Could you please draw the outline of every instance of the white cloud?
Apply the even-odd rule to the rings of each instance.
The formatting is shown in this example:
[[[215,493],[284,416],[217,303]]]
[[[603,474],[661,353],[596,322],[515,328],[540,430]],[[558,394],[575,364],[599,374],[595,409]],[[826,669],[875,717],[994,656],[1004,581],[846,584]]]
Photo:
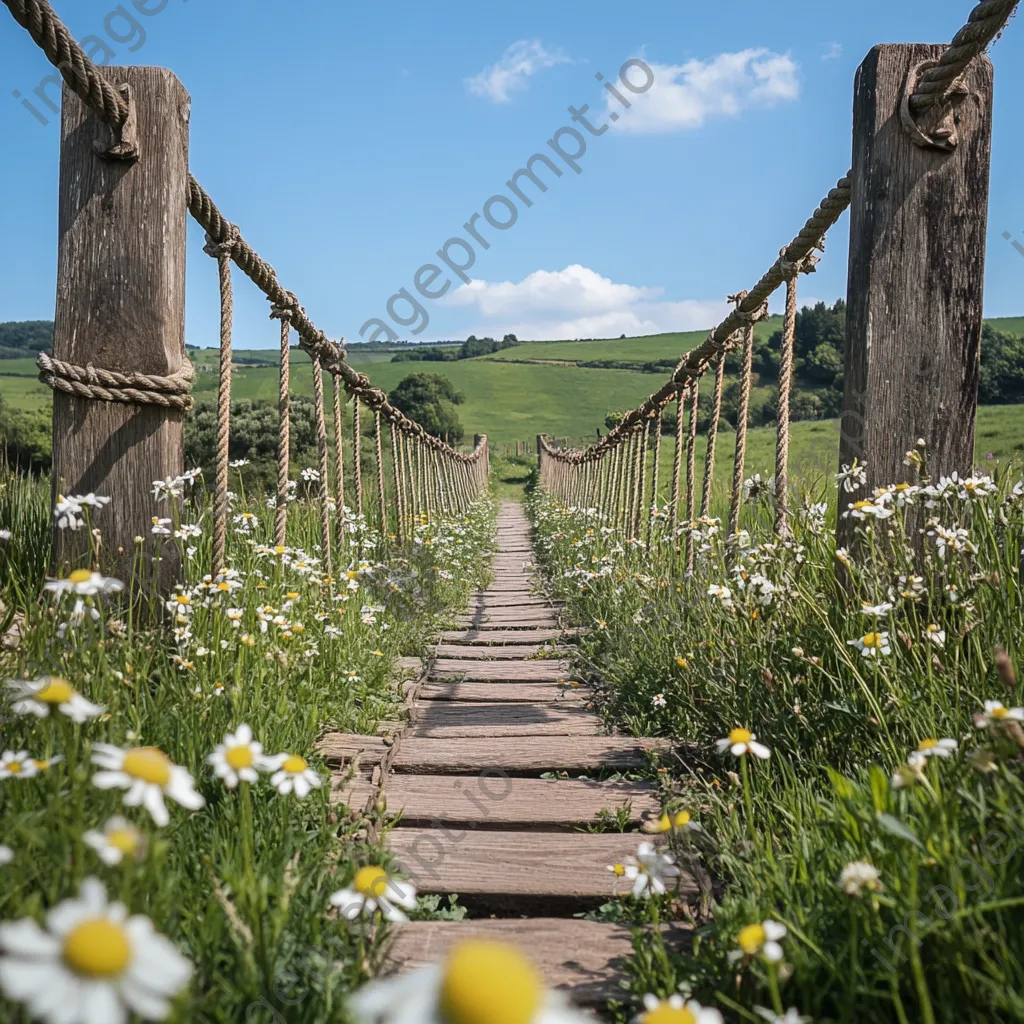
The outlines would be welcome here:
[[[563,63],[571,63],[570,59],[558,51],[552,52],[547,51],[540,40],[520,40],[509,46],[499,60],[472,77],[465,79],[466,86],[471,94],[486,97],[497,103],[509,102],[511,92],[525,89],[529,77],[544,69]]]
[[[780,102],[796,100],[799,95],[798,65],[790,56],[776,53],[763,48],[752,48],[733,53],[722,53],[706,61],[694,59],[680,65],[650,64],[655,81],[646,93],[634,96],[621,89],[633,105],[627,112],[609,93],[606,98],[608,113],[616,113],[616,127],[623,132],[650,134],[676,132],[699,128],[709,119],[717,117],[735,117],[746,109],[773,106]]]
[[[603,338],[705,329],[712,326],[725,316],[729,308],[725,301],[662,301],[662,289],[617,283],[586,267],[571,265],[560,271],[535,271],[518,282],[490,282],[476,280],[448,294],[440,303],[447,306],[474,309],[482,318],[473,333],[496,336],[511,332],[523,339],[571,339],[585,337]]]
[[[835,42],[831,42],[826,48],[822,54],[820,60],[827,61],[841,58],[844,52],[842,44]]]

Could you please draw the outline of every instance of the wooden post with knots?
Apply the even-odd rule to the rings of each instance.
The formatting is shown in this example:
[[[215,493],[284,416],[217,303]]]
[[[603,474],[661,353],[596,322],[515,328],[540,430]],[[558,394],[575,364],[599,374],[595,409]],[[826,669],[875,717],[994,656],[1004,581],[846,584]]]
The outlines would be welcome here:
[[[156,581],[162,590],[170,587],[178,574],[177,545],[168,537],[151,534],[152,516],[172,518],[171,501],[155,502],[152,482],[183,473],[183,406],[189,402],[189,366],[185,360],[184,328],[189,96],[177,78],[164,68],[108,67],[99,70],[129,102],[129,121],[116,132],[99,120],[70,89],[64,89],[60,159],[58,268],[53,361],[53,493],[110,497],[110,504],[91,518],[101,532],[100,567],[127,583],[135,567],[135,585]],[[60,568],[87,566],[89,542],[83,531],[57,530],[54,555]],[[98,382],[119,400],[104,400],[89,384]],[[156,400],[137,401],[143,392]],[[139,551],[135,537],[145,538]]]
[[[910,44],[875,46],[859,68],[855,82],[851,225],[843,412],[840,436],[840,465],[866,464],[867,484],[853,494],[840,489],[840,514],[852,502],[869,496],[876,486],[915,480],[915,470],[903,462],[920,437],[926,442],[930,476],[972,470],[979,373],[992,116],[993,70],[987,56],[975,59],[944,101],[925,111],[913,97],[915,83],[947,49],[943,46]],[[856,520],[839,518],[838,543],[849,544]]]

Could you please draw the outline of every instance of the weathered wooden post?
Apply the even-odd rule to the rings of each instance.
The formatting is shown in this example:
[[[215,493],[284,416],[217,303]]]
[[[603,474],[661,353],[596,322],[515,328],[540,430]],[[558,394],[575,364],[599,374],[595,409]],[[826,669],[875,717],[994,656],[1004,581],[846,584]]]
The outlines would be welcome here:
[[[541,486],[545,486],[545,474],[547,468],[545,462],[544,435],[538,434],[536,438],[538,477]]]
[[[112,500],[94,519],[102,534],[101,565],[127,582],[137,554],[145,575],[168,587],[177,574],[176,546],[151,533],[152,516],[171,517],[171,503],[154,501],[152,482],[183,473],[183,410],[188,388],[184,341],[185,246],[188,163],[189,95],[174,75],[165,69],[108,67],[101,70],[129,102],[130,114],[124,135],[137,139],[137,157],[112,156],[113,134],[67,87],[64,91],[60,169],[58,275],[54,336],[53,489],[67,495],[94,493]],[[55,548],[58,564],[81,555],[89,545],[83,531],[57,530]],[[84,383],[103,379],[118,400],[85,397],[68,383],[77,373],[76,367],[87,371]],[[156,404],[138,401],[140,391],[157,395]],[[142,552],[136,552],[135,537],[145,537]],[[171,380],[143,381],[137,374]],[[163,556],[154,566],[152,555]]]
[[[920,437],[926,440],[930,475],[969,472],[972,466],[979,371],[990,154],[993,75],[991,62],[983,56],[971,63],[951,99],[936,110],[919,113],[910,98],[918,78],[947,48],[929,45],[884,45],[873,48],[857,72],[855,85],[851,224],[843,417],[841,421],[840,465],[867,464],[867,484],[852,495],[840,490],[840,511],[878,486],[913,479],[914,471],[904,465],[904,457]],[[839,518],[838,543],[849,543],[855,520]]]

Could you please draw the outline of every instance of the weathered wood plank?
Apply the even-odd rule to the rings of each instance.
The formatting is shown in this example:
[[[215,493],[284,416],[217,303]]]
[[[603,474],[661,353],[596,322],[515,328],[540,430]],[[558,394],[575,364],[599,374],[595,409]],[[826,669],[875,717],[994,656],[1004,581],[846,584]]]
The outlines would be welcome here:
[[[609,864],[620,863],[637,851],[637,836],[623,833],[573,834],[490,831],[458,832],[442,829],[398,828],[388,833],[387,844],[422,893],[451,893],[498,898],[506,896],[547,896],[568,899],[612,896],[626,892],[629,884],[608,870]],[[694,880],[684,873],[679,887],[683,893],[696,893]],[[494,780],[497,792],[500,780]]]
[[[443,738],[547,736],[568,735],[597,735],[605,729],[600,716],[577,706],[578,702],[566,701],[561,705],[500,702],[460,703],[435,700],[416,704],[406,736]]]
[[[489,628],[552,626],[557,624],[558,618],[555,612],[541,609],[496,609],[492,611],[457,616],[455,620],[456,625],[473,626],[480,628]]]
[[[586,629],[577,627],[551,628],[540,628],[516,630],[510,629],[465,629],[445,631],[440,634],[440,639],[444,642],[452,642],[477,645],[482,644],[505,644],[538,643],[566,638],[585,633]]]
[[[388,813],[402,812],[402,826],[471,825],[513,829],[579,828],[595,822],[602,811],[614,812],[629,805],[629,824],[638,827],[644,815],[657,813],[661,808],[653,785],[637,782],[604,782],[505,777],[500,775],[488,774],[449,777],[398,775],[388,778],[385,794]]]
[[[488,594],[477,597],[471,598],[468,606],[471,611],[482,609],[488,610],[494,608],[510,608],[551,607],[552,603],[545,597],[536,594],[524,595],[520,592],[508,595]]]
[[[486,738],[468,739],[455,743],[444,740],[410,737],[402,739],[393,765],[394,771],[409,774],[460,773],[499,769],[511,774],[535,774],[551,771],[567,771],[571,772],[639,768],[647,764],[647,753],[671,749],[671,742],[662,739],[619,737],[524,737],[511,744],[501,739]]]
[[[495,645],[482,646],[463,644],[438,644],[433,651],[438,658],[475,660],[484,659],[510,659],[519,660],[532,659],[542,654],[560,655],[564,656],[572,654],[572,649],[565,646],[555,647],[543,644]]]
[[[431,681],[455,677],[472,681],[489,680],[505,680],[556,681],[568,679],[572,669],[571,662],[563,660],[547,659],[529,661],[485,660],[468,662],[464,660],[440,658],[434,663],[430,677]]]
[[[418,699],[425,701],[508,702],[545,704],[581,700],[589,691],[583,688],[561,687],[552,682],[529,683],[525,682],[466,682],[437,683],[429,682],[418,692]]]

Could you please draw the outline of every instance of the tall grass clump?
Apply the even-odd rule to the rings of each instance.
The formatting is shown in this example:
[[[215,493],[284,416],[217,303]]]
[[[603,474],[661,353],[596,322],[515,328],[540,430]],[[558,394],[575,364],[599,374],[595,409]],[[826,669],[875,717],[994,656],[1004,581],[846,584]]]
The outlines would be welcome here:
[[[702,901],[666,900],[667,912],[692,927],[693,947],[654,956],[660,940],[638,931],[632,973],[632,996],[690,991],[736,1020],[948,1022],[1024,1020],[1024,710],[1018,672],[1022,631],[1020,558],[1024,537],[1024,485],[997,468],[995,475],[928,479],[924,449],[907,454],[918,480],[866,493],[859,469],[840,474],[838,510],[835,484],[802,502],[792,515],[790,535],[774,535],[772,486],[750,479],[739,534],[727,539],[717,518],[668,527],[666,509],[656,509],[652,546],[612,528],[594,509],[567,508],[540,492],[529,503],[549,577],[576,622],[592,628],[581,644],[610,721],[637,734],[676,737],[679,755],[662,788],[668,816],[656,825],[690,873],[711,878]],[[855,521],[855,542],[838,550],[834,538],[837,513]],[[686,572],[687,544],[693,545],[694,570]]]
[[[316,746],[327,731],[374,733],[378,722],[398,714],[397,658],[421,653],[426,635],[466,600],[479,578],[493,519],[490,499],[481,499],[466,518],[416,523],[406,544],[389,543],[349,509],[332,510],[332,524],[345,534],[330,578],[320,553],[319,508],[300,493],[289,506],[288,546],[273,547],[273,498],[231,496],[228,569],[209,575],[212,504],[191,475],[158,485],[152,522],[139,523],[138,566],[151,544],[181,560],[183,581],[169,594],[132,601],[132,580],[115,581],[97,571],[104,524],[119,510],[105,499],[68,497],[53,511],[47,483],[7,473],[0,480],[1,567],[0,594],[8,621],[0,658],[0,1020],[120,1021],[128,1010],[148,1019],[263,1022],[344,1020],[343,996],[371,970],[383,932],[381,918],[332,906],[329,897],[362,877],[391,871],[387,853],[367,839],[359,813],[331,800],[331,775]],[[90,553],[47,582],[54,515],[70,531],[95,531]],[[413,914],[430,916],[432,905],[403,899]]]

